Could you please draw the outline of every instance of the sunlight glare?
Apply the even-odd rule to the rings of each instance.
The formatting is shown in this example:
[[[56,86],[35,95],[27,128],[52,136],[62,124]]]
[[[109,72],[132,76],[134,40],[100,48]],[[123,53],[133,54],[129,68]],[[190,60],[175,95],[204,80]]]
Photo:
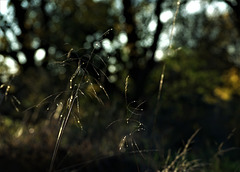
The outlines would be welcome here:
[[[157,26],[157,24],[155,20],[151,20],[151,21],[148,26],[148,30],[151,32],[155,31]]]
[[[123,32],[119,34],[119,40],[122,44],[126,44],[128,42],[128,38],[126,34],[127,33],[123,33]]]
[[[41,48],[37,50],[34,56],[34,59],[37,61],[41,61],[45,58],[46,54],[45,50]]]
[[[27,61],[27,59],[24,53],[20,51],[20,52],[17,53],[17,57],[20,64],[25,64]]]
[[[201,6],[200,1],[196,0],[195,0],[188,2],[186,5],[186,9],[189,14],[193,14],[199,12],[201,10]]]
[[[154,60],[157,61],[161,61],[163,58],[164,54],[162,50],[158,49],[155,53]]]
[[[8,11],[8,2],[9,4],[8,0],[0,0],[0,13],[4,15],[6,15]]]
[[[107,51],[109,53],[113,51],[113,49],[111,45],[111,43],[109,39],[105,39],[102,41],[102,45],[106,52]]]
[[[165,23],[171,19],[172,17],[173,19],[173,15],[172,11],[168,10],[166,11],[165,11],[160,14],[160,18],[161,22]]]
[[[16,74],[18,71],[18,66],[16,62],[10,57],[6,57],[4,62],[9,69],[9,73],[12,74]]]
[[[215,12],[218,12],[223,13],[227,10],[227,6],[226,3],[222,2],[213,2],[209,4],[206,11],[208,16],[213,16],[219,14]]]

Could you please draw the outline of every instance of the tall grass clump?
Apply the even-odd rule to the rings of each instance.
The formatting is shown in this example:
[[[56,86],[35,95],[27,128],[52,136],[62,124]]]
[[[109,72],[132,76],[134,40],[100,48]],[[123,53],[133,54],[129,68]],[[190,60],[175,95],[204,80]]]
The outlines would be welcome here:
[[[109,96],[103,85],[101,85],[100,81],[94,76],[98,76],[102,75],[108,79],[105,73],[100,69],[97,66],[94,62],[97,59],[101,63],[107,67],[105,61],[99,56],[95,54],[95,49],[98,49],[100,45],[100,41],[98,41],[93,44],[93,49],[89,55],[80,57],[77,55],[74,59],[71,54],[75,52],[72,48],[66,55],[66,59],[62,61],[58,62],[58,64],[65,65],[72,63],[78,63],[75,70],[69,79],[68,85],[66,91],[63,91],[68,95],[65,102],[59,102],[57,107],[53,115],[54,118],[58,118],[60,122],[54,150],[53,151],[49,172],[54,171],[54,166],[56,159],[58,151],[62,138],[70,117],[73,116],[78,126],[83,130],[83,126],[81,121],[80,104],[81,100],[88,96],[97,100],[100,104],[104,104],[103,100],[97,95],[100,89],[109,100]],[[123,119],[117,119],[109,124],[105,129],[109,129],[117,123],[124,123],[128,128],[126,133],[120,138],[118,146],[119,152],[123,153],[128,152],[129,149],[132,153],[141,155],[142,158],[145,159],[143,153],[150,152],[150,150],[142,150],[138,145],[135,139],[135,134],[145,130],[145,126],[141,121],[141,113],[143,110],[141,107],[145,102],[138,103],[137,101],[128,102],[128,83],[130,76],[128,75],[125,81],[124,95],[125,99],[126,114]],[[191,141],[198,131],[196,131],[186,144],[184,148],[167,167],[162,170],[164,172],[170,171],[174,169],[178,171],[181,170],[183,171],[187,169],[194,169],[197,163],[193,162],[188,162],[185,158]],[[172,46],[173,32],[175,25],[177,16],[181,2],[182,1],[178,0],[177,3],[177,8],[174,17],[171,31],[170,36],[169,51],[172,51]],[[158,94],[157,101],[159,103],[162,90],[165,70],[165,63],[162,72],[160,78]],[[102,36],[106,35],[113,29],[108,29]],[[55,101],[60,95],[64,92],[62,92],[56,96]],[[159,110],[159,105],[157,105],[156,112]],[[166,160],[166,164],[169,164],[168,160]]]
[[[201,161],[196,159],[190,160],[187,159],[187,155],[189,151],[190,147],[190,145],[193,141],[194,137],[196,136],[199,131],[199,129],[194,132],[194,133],[188,140],[183,149],[180,149],[175,156],[176,157],[171,158],[171,156],[170,151],[165,161],[165,166],[163,170],[160,172],[191,172],[200,171],[204,164],[200,162]]]
[[[109,97],[105,89],[101,84],[99,80],[93,76],[93,74],[89,72],[90,67],[96,76],[102,75],[105,77],[107,77],[102,70],[98,68],[94,62],[94,60],[99,60],[102,64],[106,65],[103,59],[95,54],[95,49],[99,47],[101,42],[96,42],[93,49],[90,54],[82,57],[77,56],[72,58],[72,54],[74,50],[72,48],[67,54],[66,59],[56,63],[60,64],[65,65],[73,63],[77,63],[77,66],[74,72],[71,76],[67,87],[66,92],[68,96],[65,102],[60,102],[57,107],[54,114],[54,118],[58,118],[60,122],[60,125],[57,136],[55,146],[53,153],[49,171],[52,172],[54,169],[54,165],[59,147],[65,130],[68,123],[70,117],[73,116],[78,126],[83,130],[83,126],[80,119],[81,118],[80,109],[81,103],[80,105],[80,100],[88,96],[97,100],[100,104],[104,104],[102,100],[98,95],[99,90],[101,90],[109,100]],[[106,35],[113,29],[108,29],[102,36]],[[64,92],[58,94],[55,99],[56,99]],[[76,110],[74,112],[74,106]]]

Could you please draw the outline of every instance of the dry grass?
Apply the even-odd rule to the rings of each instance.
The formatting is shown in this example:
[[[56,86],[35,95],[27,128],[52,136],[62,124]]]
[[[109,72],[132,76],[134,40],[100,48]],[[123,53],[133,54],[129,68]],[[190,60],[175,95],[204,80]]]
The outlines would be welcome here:
[[[190,145],[193,141],[194,137],[198,134],[199,130],[199,129],[194,132],[194,133],[188,140],[183,149],[179,151],[172,161],[170,161],[171,157],[170,151],[169,153],[167,159],[166,157],[165,166],[166,166],[161,172],[193,172],[200,170],[198,169],[203,167],[203,165],[200,161],[196,159],[197,160],[190,160],[192,161],[187,160],[186,156],[187,156],[190,146]]]
[[[75,71],[72,75],[69,80],[69,85],[66,91],[69,95],[65,103],[59,102],[57,107],[53,116],[60,119],[60,125],[57,136],[55,146],[53,153],[49,171],[51,172],[54,171],[54,165],[59,147],[65,130],[69,120],[70,116],[74,116],[73,117],[78,125],[82,130],[83,128],[81,121],[80,107],[80,103],[79,99],[82,99],[88,96],[95,98],[99,103],[103,104],[102,99],[98,95],[99,90],[103,90],[102,91],[108,99],[109,97],[105,89],[96,78],[94,78],[88,71],[87,69],[90,64],[98,76],[102,71],[96,67],[92,62],[95,48],[94,48],[88,57],[88,59],[80,58],[71,58],[72,48],[67,54],[67,58],[63,61],[57,63],[62,64],[67,64],[73,61],[78,61],[77,67]],[[110,29],[102,35],[108,34],[111,29]],[[77,109],[76,112],[77,113],[73,112],[74,107]]]

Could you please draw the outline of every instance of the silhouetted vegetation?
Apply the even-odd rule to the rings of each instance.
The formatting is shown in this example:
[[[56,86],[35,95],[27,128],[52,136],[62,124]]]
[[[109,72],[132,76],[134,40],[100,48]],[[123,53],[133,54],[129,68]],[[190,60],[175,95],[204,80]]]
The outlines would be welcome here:
[[[165,172],[178,171],[197,171],[205,172],[240,171],[240,134],[239,130],[240,114],[240,54],[239,49],[240,27],[240,5],[238,1],[223,0],[199,1],[200,10],[190,13],[189,4],[197,1],[187,0],[150,0],[146,1],[138,0],[50,0],[9,0],[6,14],[0,5],[0,149],[0,171],[145,171]]]

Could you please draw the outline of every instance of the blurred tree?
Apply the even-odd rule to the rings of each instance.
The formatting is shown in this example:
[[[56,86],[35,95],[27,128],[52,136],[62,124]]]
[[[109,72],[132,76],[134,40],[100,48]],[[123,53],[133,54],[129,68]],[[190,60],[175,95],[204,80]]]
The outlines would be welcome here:
[[[1,15],[2,22],[1,27],[1,39],[0,54],[4,59],[8,57],[12,58],[18,65],[18,71],[17,75],[11,82],[12,87],[9,91],[9,97],[12,93],[16,97],[20,98],[21,102],[22,110],[32,106],[40,102],[46,97],[54,93],[64,90],[69,81],[70,76],[74,73],[76,65],[63,67],[65,66],[54,63],[58,60],[63,60],[67,56],[61,57],[73,47],[75,53],[75,57],[81,56],[86,54],[90,54],[93,41],[100,39],[100,34],[113,26],[113,20],[106,20],[109,13],[110,4],[105,2],[81,1],[50,1],[40,0],[34,1],[23,0],[21,1],[9,1],[8,8],[8,15]],[[10,83],[10,76],[6,71],[1,74],[1,82],[4,82],[6,86],[1,89],[2,92]],[[3,114],[9,113],[15,109],[5,105],[1,112]],[[107,21],[103,25],[102,21]]]
[[[239,36],[238,28],[231,22],[230,13],[226,12],[221,14],[216,12],[213,17],[208,14],[205,7],[202,12],[189,17],[180,12],[178,17],[178,21],[182,25],[178,25],[174,43],[175,49],[172,50],[170,55],[165,57],[165,61],[167,65],[165,74],[164,87],[160,114],[158,117],[158,121],[163,131],[170,132],[167,135],[173,136],[172,141],[176,139],[176,141],[183,137],[194,128],[202,128],[205,142],[212,142],[224,140],[229,132],[234,128],[240,131],[240,127],[232,122],[238,120],[239,116],[237,112],[239,109],[237,103],[240,99],[239,94],[239,83],[237,84],[239,76],[239,53],[236,46],[236,40]],[[239,145],[239,138],[237,133],[233,143]],[[151,81],[157,84],[156,75]],[[173,134],[179,132],[178,136]],[[159,69],[156,73],[161,73]]]
[[[62,2],[40,0],[42,1],[30,1],[25,0],[21,1],[10,1],[9,6],[9,13],[14,17],[10,20],[5,16],[1,16],[6,24],[1,27],[3,33],[10,32],[13,36],[13,38],[7,37],[7,41],[1,46],[1,54],[5,56],[10,56],[13,58],[22,66],[22,70],[27,70],[30,66],[34,67],[36,65],[33,57],[36,52],[36,50],[42,48],[46,53],[45,63],[41,64],[44,66],[52,58],[60,54],[57,52],[66,52],[70,50],[69,48],[81,47],[85,41],[86,35],[91,35],[96,32],[102,32],[112,26],[111,23],[102,25],[100,20],[105,20],[109,6],[107,3],[95,3],[92,1],[60,1]],[[27,59],[22,65],[20,61],[17,52],[22,52]],[[66,46],[65,44],[71,44],[70,46]]]
[[[147,81],[148,76],[155,67],[159,67],[159,62],[153,60],[159,47],[159,38],[162,33],[166,32],[169,28],[163,27],[164,23],[159,18],[160,14],[165,11],[169,10],[175,13],[177,1],[173,2],[168,2],[160,0],[154,2],[132,1],[127,1],[123,0],[122,3],[111,1],[100,1],[96,2],[90,1],[74,1],[76,0],[58,2],[52,1],[25,1],[10,1],[10,13],[14,16],[11,20],[2,14],[1,17],[5,23],[1,28],[5,36],[1,38],[6,40],[2,46],[0,52],[3,56],[11,56],[19,65],[22,71],[35,66],[47,67],[58,73],[62,73],[62,78],[65,70],[59,67],[48,65],[62,55],[59,54],[67,53],[72,47],[76,53],[82,53],[81,48],[89,48],[93,45],[95,41],[101,39],[103,47],[95,52],[100,54],[106,54],[106,47],[104,44],[110,40],[110,48],[108,47],[110,62],[113,63],[108,74],[114,83],[117,77],[119,83],[123,83],[128,73],[132,81],[131,99],[146,99],[146,87],[149,83]],[[233,16],[235,24],[238,20],[238,2],[226,1],[226,3],[233,9],[229,15]],[[104,40],[105,35],[100,38],[100,34],[113,27],[115,36]],[[36,53],[39,49],[43,50],[45,58],[40,62],[35,61]],[[194,40],[194,35],[188,35],[189,32],[185,32],[184,40]],[[155,23],[155,28],[150,29],[150,23]],[[13,38],[8,38],[6,33],[11,33]],[[189,1],[183,1],[181,9]],[[127,69],[124,76],[122,74],[122,69]],[[197,37],[201,37],[199,32],[195,32]],[[176,40],[184,39],[178,37]],[[190,20],[196,20],[191,17]]]
[[[121,116],[126,115],[124,92],[124,84],[126,77],[130,75],[127,95],[129,104],[133,100],[149,101],[142,118],[136,117],[150,127],[153,123],[158,91],[163,63],[167,63],[161,102],[161,108],[157,115],[155,135],[157,144],[168,145],[177,143],[185,136],[189,136],[195,128],[204,127],[207,134],[214,139],[222,139],[226,134],[228,129],[237,128],[239,93],[239,52],[238,48],[239,26],[239,1],[230,1],[210,0],[201,8],[200,12],[193,14],[188,13],[185,7],[190,1],[181,1],[176,21],[174,15],[180,1],[152,0],[144,1],[124,0],[120,1],[114,0],[53,0],[49,1],[43,0],[9,0],[9,15],[0,15],[1,22],[0,35],[0,70],[4,71],[6,67],[3,61],[10,57],[18,64],[19,70],[16,78],[2,77],[5,73],[1,72],[1,82],[6,84],[0,87],[2,92],[0,95],[1,115],[10,116],[15,119],[24,118],[18,113],[14,113],[17,107],[21,111],[40,102],[43,108],[29,109],[25,112],[24,122],[29,121],[39,122],[39,119],[45,118],[44,114],[52,116],[57,108],[58,93],[69,88],[71,78],[78,67],[77,59],[83,59],[83,71],[90,75],[94,83],[92,87],[83,87],[88,91],[94,88],[98,95],[101,89],[95,87],[98,83],[102,84],[109,94],[111,102],[106,102],[107,112],[108,118],[102,117],[100,110],[96,110],[95,103],[89,104],[93,99],[79,99],[83,121],[89,124],[88,133],[91,140],[100,139],[104,131],[99,130],[100,125],[104,126]],[[228,6],[226,11],[207,15],[206,10],[207,5],[216,2],[225,2]],[[116,144],[128,130],[116,128],[114,132],[107,133],[108,137],[102,139],[103,145],[110,136]],[[48,112],[48,106],[41,101],[50,96],[49,103],[55,103],[54,107]],[[174,19],[163,22],[160,16],[166,12]],[[174,40],[172,47],[168,47],[171,41],[171,26],[175,23],[174,34]],[[8,102],[2,101],[7,89],[8,93],[6,100],[12,100],[15,108],[10,107]],[[160,56],[157,52],[163,52],[165,59],[159,60]],[[72,100],[64,97],[67,105]],[[18,99],[20,99],[22,109],[18,107]],[[107,76],[110,83],[103,77],[97,74]],[[239,139],[235,139],[236,143],[239,144]],[[89,58],[92,65],[88,65]],[[72,93],[68,89],[65,93]],[[208,133],[208,126],[212,127]]]

